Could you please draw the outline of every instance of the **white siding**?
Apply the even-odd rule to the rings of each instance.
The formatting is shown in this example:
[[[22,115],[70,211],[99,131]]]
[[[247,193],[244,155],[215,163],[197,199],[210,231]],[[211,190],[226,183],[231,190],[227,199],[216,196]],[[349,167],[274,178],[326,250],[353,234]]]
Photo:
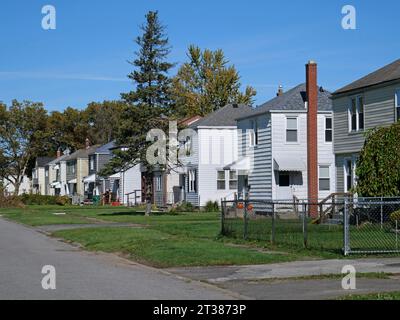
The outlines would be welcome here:
[[[230,164],[238,159],[238,150],[237,128],[201,128],[198,130],[199,148],[198,179],[198,192],[200,200],[200,206],[204,206],[206,202],[210,200],[219,202],[222,198],[233,199],[237,189],[233,190],[229,190],[229,171],[225,172],[226,183],[225,190],[217,190],[217,171],[223,169],[226,165]]]
[[[141,165],[139,164],[131,168],[126,171],[120,173],[120,196],[121,202],[125,205],[127,205],[127,199],[126,194],[129,193],[133,192],[136,190],[141,190]],[[130,196],[130,201],[134,201],[133,199],[133,195]],[[139,203],[141,202],[141,198],[136,199]],[[141,192],[139,192],[137,196],[141,196]]]

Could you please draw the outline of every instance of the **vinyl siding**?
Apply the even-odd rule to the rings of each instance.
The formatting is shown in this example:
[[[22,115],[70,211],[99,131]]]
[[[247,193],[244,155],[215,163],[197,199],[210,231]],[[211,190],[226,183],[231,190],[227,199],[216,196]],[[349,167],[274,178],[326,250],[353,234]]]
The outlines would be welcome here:
[[[334,120],[334,154],[359,152],[362,148],[365,140],[363,132],[353,133],[349,133],[349,126],[348,109],[351,102],[351,97],[362,95],[364,96],[365,130],[372,129],[378,126],[384,126],[392,124],[395,119],[395,94],[396,88],[400,88],[400,84],[371,89],[370,88],[356,93],[352,93],[345,96],[337,97],[333,99]]]

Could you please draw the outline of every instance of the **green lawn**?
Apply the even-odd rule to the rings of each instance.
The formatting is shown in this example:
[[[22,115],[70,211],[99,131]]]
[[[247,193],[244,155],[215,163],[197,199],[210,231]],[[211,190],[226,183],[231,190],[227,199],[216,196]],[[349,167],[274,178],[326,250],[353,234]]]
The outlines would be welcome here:
[[[142,228],[112,228],[108,227],[92,229],[86,228],[76,230],[63,230],[53,234],[69,241],[79,243],[89,250],[95,250],[122,253],[134,259],[151,265],[163,267],[179,266],[251,264],[272,263],[314,258],[344,258],[341,251],[342,243],[342,227],[308,225],[308,249],[304,248],[301,224],[297,221],[278,221],[276,231],[276,242],[273,246],[270,241],[271,237],[271,220],[250,220],[249,225],[249,239],[245,241],[243,237],[243,220],[230,220],[230,237],[220,237],[220,213],[206,213],[154,214],[149,217],[144,216],[144,212],[137,212],[133,209],[123,207],[29,206],[23,209],[3,209],[0,214],[15,221],[34,226],[54,224],[85,224],[97,222],[124,222],[142,225]],[[65,215],[53,215],[64,211]]]

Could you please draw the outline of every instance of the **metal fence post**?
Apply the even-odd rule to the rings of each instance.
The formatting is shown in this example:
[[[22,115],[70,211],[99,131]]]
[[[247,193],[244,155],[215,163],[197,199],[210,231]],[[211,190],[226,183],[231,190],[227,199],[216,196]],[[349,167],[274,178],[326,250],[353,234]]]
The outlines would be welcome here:
[[[383,228],[383,197],[381,197],[381,207],[380,205],[381,211],[380,209],[381,217],[381,231]]]
[[[271,239],[271,244],[273,245],[275,244],[276,236],[276,219],[275,206],[273,202],[272,204],[272,222]]]
[[[303,237],[303,244],[305,248],[307,248],[308,238],[307,221],[307,204],[304,204],[303,221],[302,220]]]
[[[224,206],[225,204],[222,198],[221,201],[221,232],[220,230],[221,235],[225,235],[225,227],[224,222],[225,218],[224,214],[225,216],[225,208]]]
[[[244,204],[244,240],[247,240],[248,234],[248,227],[247,210],[247,202],[245,199]]]
[[[349,255],[351,248],[350,250],[350,246],[349,231],[350,233],[349,226],[349,213],[348,208],[349,202],[347,197],[345,197],[344,202],[344,249],[343,247],[344,254],[345,256]]]

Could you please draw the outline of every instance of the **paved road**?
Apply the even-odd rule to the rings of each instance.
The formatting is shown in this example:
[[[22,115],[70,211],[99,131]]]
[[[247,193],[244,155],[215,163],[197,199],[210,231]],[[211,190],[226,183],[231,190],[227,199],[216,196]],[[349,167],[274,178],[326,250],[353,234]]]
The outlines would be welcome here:
[[[137,264],[112,255],[88,253],[54,239],[48,237],[30,228],[0,219],[0,299],[183,299],[232,299],[238,296],[227,291],[186,279]],[[56,290],[44,290],[41,285],[42,277],[41,270],[44,265],[53,265],[56,269]]]

